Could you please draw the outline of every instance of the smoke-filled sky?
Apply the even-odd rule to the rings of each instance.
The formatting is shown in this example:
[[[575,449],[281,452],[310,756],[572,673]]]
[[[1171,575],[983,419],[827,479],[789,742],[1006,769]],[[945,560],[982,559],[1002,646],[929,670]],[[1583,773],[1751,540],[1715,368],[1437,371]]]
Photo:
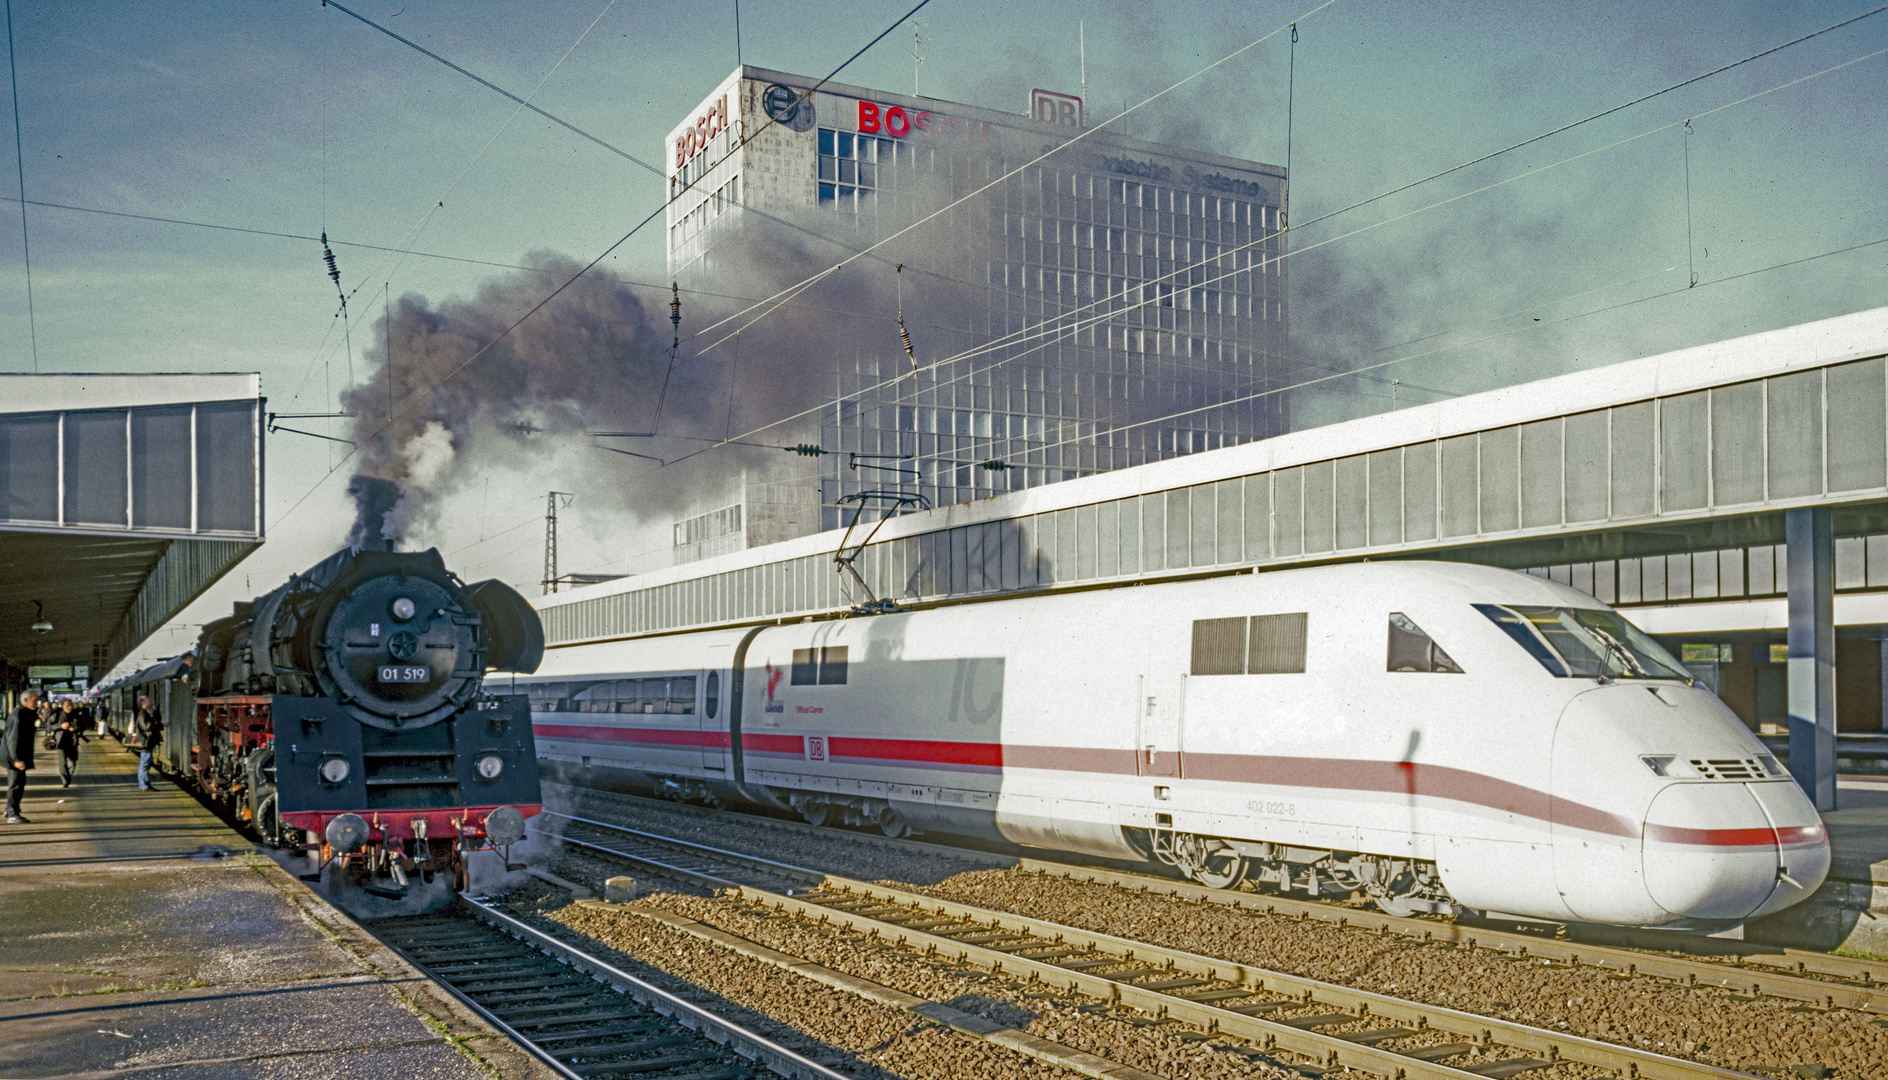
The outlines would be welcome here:
[[[935,0],[837,77],[854,84],[1021,111],[1030,88],[1080,91],[1082,26],[1091,125],[1298,18],[1291,126],[1293,351],[1317,363],[1355,366],[1425,354],[1293,403],[1301,424],[1567,371],[1876,306],[1888,298],[1888,244],[1825,255],[1888,236],[1888,54],[1888,12],[1326,222],[1321,215],[1865,12],[1874,4],[1674,1],[1567,5],[1340,0],[1307,16],[1316,1],[1159,4]],[[388,309],[396,331],[420,334],[439,313],[528,309],[567,267],[589,263],[660,206],[663,180],[316,0],[150,5],[14,0],[13,17],[25,197],[27,206],[34,311],[30,328],[18,203],[0,202],[0,370],[41,371],[260,370],[272,410],[325,413],[385,391],[372,377]],[[734,4],[358,1],[348,7],[632,154],[659,164],[663,138],[737,63]],[[542,559],[544,491],[570,490],[560,570],[626,572],[666,562],[668,533],[627,519],[649,465],[512,427],[495,460],[457,474],[414,533],[470,579],[499,576],[534,594]],[[268,544],[179,621],[198,624],[331,552],[352,520],[345,444],[279,433],[267,445]],[[1288,35],[1276,36],[1122,120],[1131,134],[1283,165],[1287,156]],[[911,6],[901,2],[742,3],[740,59],[787,72],[824,76]],[[546,308],[525,343],[584,339],[584,314],[645,307],[659,337],[611,340],[637,372],[667,358],[660,218],[598,264],[611,275]],[[317,243],[202,226],[332,238],[353,317],[344,328]],[[532,426],[552,428],[565,399],[622,405],[603,389],[531,402]],[[149,641],[141,656],[174,653],[196,632],[183,624]],[[0,194],[17,195],[9,145]]]

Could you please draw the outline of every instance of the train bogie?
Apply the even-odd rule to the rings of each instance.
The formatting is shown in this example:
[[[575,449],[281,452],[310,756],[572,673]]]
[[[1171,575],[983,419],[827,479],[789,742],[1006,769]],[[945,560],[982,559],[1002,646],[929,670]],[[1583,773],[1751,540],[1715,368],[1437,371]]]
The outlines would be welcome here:
[[[1827,841],[1808,803],[1748,731],[1650,640],[1591,597],[1522,574],[1453,564],[1350,565],[558,649],[530,686],[544,752],[589,776],[632,771],[670,789],[791,808],[807,817],[999,838],[1032,846],[1170,863],[1200,881],[1231,885],[1250,873],[1276,886],[1315,893],[1365,891],[1393,910],[1489,910],[1541,918],[1674,927],[1726,925],[1795,902],[1827,873]],[[649,703],[648,677],[695,687],[694,713],[575,705],[622,698],[627,685]]]

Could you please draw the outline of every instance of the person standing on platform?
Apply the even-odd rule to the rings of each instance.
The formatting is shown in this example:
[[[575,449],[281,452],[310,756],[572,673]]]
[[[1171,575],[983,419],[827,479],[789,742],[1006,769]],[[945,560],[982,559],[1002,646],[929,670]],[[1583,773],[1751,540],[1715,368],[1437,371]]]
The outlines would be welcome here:
[[[108,734],[109,701],[101,697],[97,701],[94,707],[94,713],[96,720],[96,737],[102,739]]]
[[[21,697],[19,706],[8,714],[4,726],[0,731],[0,754],[7,769],[7,791],[4,822],[8,824],[25,824],[29,821],[20,813],[27,772],[33,765],[33,740],[40,696],[37,690],[27,690]]]
[[[79,742],[88,740],[84,730],[86,726],[84,714],[70,699],[61,704],[61,711],[57,714],[56,727],[52,733],[52,740],[60,755],[59,765],[62,787],[70,787],[75,774],[79,751]]]
[[[162,741],[164,721],[160,712],[145,694],[138,697],[138,710],[132,721],[133,748],[139,752],[138,783],[140,790],[147,791],[153,790],[150,779],[150,767],[155,753]]]

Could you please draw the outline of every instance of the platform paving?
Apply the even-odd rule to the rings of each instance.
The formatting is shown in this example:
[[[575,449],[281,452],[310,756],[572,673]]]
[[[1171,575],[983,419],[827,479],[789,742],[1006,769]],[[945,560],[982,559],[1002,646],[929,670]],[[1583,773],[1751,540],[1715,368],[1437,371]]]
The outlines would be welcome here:
[[[0,825],[0,1077],[165,1077],[360,1078],[398,1080],[549,1077],[551,1072],[511,1044],[167,779],[146,794],[135,787],[136,757],[108,738],[83,746],[76,783],[64,789],[47,754],[30,777],[23,809],[30,825]]]

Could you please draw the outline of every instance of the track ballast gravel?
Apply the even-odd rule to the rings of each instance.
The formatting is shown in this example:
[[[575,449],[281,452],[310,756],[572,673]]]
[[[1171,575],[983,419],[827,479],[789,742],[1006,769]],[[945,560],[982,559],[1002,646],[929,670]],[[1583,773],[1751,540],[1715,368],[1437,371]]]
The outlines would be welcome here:
[[[623,969],[818,1062],[860,1080],[1077,1080],[1079,1074],[1047,1065],[894,1009],[780,970],[647,919],[571,905],[560,891],[527,885],[504,896],[506,904],[538,926]]]
[[[879,881],[913,891],[1418,1001],[1641,1048],[1724,1067],[1790,1077],[1888,1078],[1888,1022],[1845,1010],[1824,1011],[1781,999],[1755,999],[1720,989],[1686,986],[1649,977],[1624,978],[1596,969],[1570,967],[1370,932],[1009,870],[992,870],[975,855],[962,860],[890,848],[866,834],[836,829],[812,834],[733,814],[714,817],[578,788],[569,791],[568,812],[857,879]]]

